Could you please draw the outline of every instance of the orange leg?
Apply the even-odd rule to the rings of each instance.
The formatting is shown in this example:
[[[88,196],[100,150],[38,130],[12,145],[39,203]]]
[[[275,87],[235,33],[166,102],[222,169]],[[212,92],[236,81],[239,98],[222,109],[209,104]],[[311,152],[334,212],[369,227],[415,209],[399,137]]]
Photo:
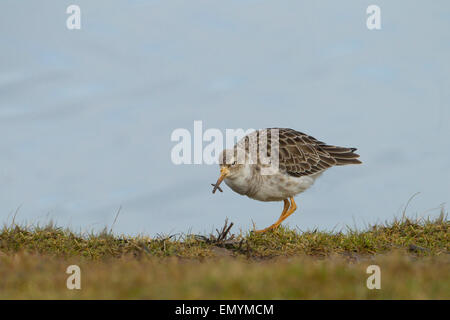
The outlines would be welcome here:
[[[285,215],[288,210],[290,206],[290,202],[286,199],[284,201],[284,207],[282,213],[281,212],[280,218],[281,218]]]
[[[291,204],[286,198],[284,201],[284,208],[282,213],[280,217],[277,222],[276,222],[272,225],[262,230],[256,230],[253,232],[260,233],[261,233],[278,228],[281,223],[294,212],[297,208],[297,206],[295,202],[293,197],[290,197]]]

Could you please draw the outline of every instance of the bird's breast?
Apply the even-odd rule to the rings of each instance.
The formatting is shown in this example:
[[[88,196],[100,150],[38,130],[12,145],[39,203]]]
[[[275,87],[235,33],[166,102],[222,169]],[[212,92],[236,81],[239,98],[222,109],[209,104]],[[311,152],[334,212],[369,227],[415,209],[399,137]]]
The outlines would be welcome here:
[[[305,176],[299,177],[293,177],[281,172],[279,173],[265,176],[261,176],[261,181],[257,190],[254,194],[248,194],[249,197],[261,201],[280,201],[296,195],[308,189],[314,182],[318,175]]]
[[[228,178],[224,180],[226,181],[225,182],[233,191],[242,195],[247,195],[248,192],[251,187],[252,181],[243,177],[237,177],[233,179]]]

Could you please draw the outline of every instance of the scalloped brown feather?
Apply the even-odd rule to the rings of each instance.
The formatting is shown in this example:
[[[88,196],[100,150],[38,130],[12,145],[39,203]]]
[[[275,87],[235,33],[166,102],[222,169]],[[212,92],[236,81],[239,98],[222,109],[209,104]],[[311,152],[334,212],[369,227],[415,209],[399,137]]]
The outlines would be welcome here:
[[[329,145],[310,136],[301,132],[287,128],[270,128],[256,131],[257,139],[259,139],[262,131],[266,130],[264,134],[267,135],[267,156],[270,157],[271,147],[271,129],[277,129],[279,133],[279,161],[280,169],[291,176],[298,177],[314,174],[327,169],[333,166],[337,166],[363,163],[358,159],[359,155],[355,153],[356,148],[344,147]],[[248,143],[249,139],[247,135],[242,139]],[[248,146],[246,142],[246,149],[248,152]]]

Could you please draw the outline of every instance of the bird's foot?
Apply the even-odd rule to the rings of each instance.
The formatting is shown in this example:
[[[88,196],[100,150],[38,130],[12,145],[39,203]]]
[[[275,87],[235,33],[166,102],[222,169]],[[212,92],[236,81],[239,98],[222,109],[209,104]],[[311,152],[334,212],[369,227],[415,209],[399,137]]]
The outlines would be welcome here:
[[[284,200],[284,208],[282,213],[278,220],[272,225],[264,229],[260,230],[253,230],[253,232],[258,233],[263,233],[268,231],[272,231],[278,228],[284,220],[292,214],[297,208],[297,206],[293,198],[291,196],[290,201],[291,199],[291,205],[288,200]]]
[[[278,225],[276,224],[274,224],[264,229],[260,230],[254,230],[251,232],[258,233],[264,233],[270,231],[272,231],[278,228],[279,227],[279,223]]]

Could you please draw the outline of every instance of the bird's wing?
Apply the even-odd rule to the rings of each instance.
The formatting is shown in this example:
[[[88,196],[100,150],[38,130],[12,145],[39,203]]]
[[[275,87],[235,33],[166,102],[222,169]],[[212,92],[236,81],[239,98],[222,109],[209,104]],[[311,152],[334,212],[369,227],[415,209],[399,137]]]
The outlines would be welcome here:
[[[290,129],[278,128],[279,140],[279,166],[281,170],[294,177],[299,177],[317,173],[336,165],[357,164],[362,162],[357,159],[359,155],[355,153],[356,149],[352,148],[340,147],[329,145],[306,134]]]

